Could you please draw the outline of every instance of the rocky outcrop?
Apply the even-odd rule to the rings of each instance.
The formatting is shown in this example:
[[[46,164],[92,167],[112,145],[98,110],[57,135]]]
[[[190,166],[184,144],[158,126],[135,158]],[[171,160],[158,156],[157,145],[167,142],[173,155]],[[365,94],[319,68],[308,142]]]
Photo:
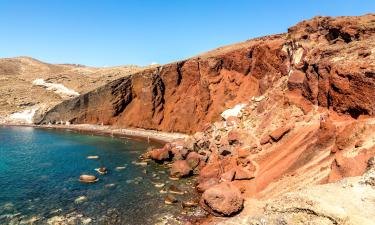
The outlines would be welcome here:
[[[273,199],[265,201],[254,201],[248,206],[254,209],[251,215],[243,215],[224,221],[215,221],[214,224],[224,225],[239,224],[253,225],[258,224],[271,224],[269,225],[284,224],[288,225],[303,224],[336,225],[359,225],[366,224],[370,225],[375,224],[373,219],[375,215],[375,206],[373,202],[375,199],[374,177],[375,179],[374,158],[369,160],[367,172],[362,177],[347,178],[339,182],[322,185],[318,185],[306,187],[301,190],[291,192]]]

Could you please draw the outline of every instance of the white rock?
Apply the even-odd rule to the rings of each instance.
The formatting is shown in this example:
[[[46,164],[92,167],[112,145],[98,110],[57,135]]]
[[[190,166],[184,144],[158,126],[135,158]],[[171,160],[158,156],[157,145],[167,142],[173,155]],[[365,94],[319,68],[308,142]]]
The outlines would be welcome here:
[[[10,119],[17,122],[21,122],[31,124],[33,123],[33,118],[37,110],[37,108],[33,108],[35,109],[31,109],[18,112],[14,113],[9,116]]]
[[[68,88],[61,84],[55,83],[50,83],[46,82],[42,79],[37,79],[33,81],[32,84],[36,86],[40,86],[44,87],[48,90],[54,91],[54,92],[62,97],[72,97],[79,96],[79,93],[73,90]]]
[[[241,110],[248,104],[239,104],[234,107],[230,109],[225,110],[221,115],[225,120],[229,117],[232,116],[236,117],[240,117],[242,115]]]

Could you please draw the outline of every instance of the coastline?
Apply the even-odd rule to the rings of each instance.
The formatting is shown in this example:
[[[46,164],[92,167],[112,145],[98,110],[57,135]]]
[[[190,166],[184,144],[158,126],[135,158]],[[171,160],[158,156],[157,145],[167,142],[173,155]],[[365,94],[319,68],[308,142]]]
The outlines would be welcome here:
[[[81,133],[98,135],[105,136],[110,136],[130,139],[144,141],[153,142],[159,144],[164,144],[170,142],[174,140],[188,137],[189,135],[184,134],[180,133],[171,133],[153,130],[148,130],[137,128],[118,128],[110,126],[106,126],[87,124],[60,125],[40,125],[28,124],[6,123],[0,123],[0,126],[5,127],[31,127],[45,129],[68,130],[72,130]]]

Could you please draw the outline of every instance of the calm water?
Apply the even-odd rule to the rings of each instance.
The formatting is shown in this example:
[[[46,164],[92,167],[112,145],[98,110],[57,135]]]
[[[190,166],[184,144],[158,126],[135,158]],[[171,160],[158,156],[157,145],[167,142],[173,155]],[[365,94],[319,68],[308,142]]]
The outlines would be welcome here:
[[[166,183],[166,187],[174,183],[181,189],[191,192],[192,180],[178,181],[169,181],[164,167],[150,162],[147,166],[135,165],[134,161],[138,160],[139,155],[146,150],[149,144],[131,140],[79,134],[67,131],[57,131],[22,127],[8,128],[0,127],[0,224],[12,224],[25,223],[44,224],[56,221],[70,221],[74,224],[163,224],[167,217],[169,225],[175,223],[174,217],[180,220],[182,216],[191,215],[197,212],[186,211],[181,214],[181,206],[177,204],[171,206],[163,204],[165,195],[160,193],[161,188],[154,187],[157,182]],[[98,176],[101,180],[94,184],[82,184],[77,180],[81,174],[89,174]],[[98,175],[94,169],[102,166],[108,167],[109,171],[108,175]],[[101,158],[94,160],[86,158],[90,155],[96,155]],[[180,200],[184,198],[191,198],[191,193],[183,196],[176,196]],[[115,170],[119,167],[126,166],[125,170]]]

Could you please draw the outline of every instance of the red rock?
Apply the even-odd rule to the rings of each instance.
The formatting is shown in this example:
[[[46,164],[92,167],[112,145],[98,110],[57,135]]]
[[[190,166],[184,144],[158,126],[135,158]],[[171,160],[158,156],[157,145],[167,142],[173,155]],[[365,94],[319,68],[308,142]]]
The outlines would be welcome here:
[[[236,170],[235,169],[231,169],[233,170],[230,170],[222,174],[221,173],[220,180],[225,182],[225,181],[229,182],[234,180],[234,178]]]
[[[248,158],[246,157],[250,156],[251,152],[247,149],[245,148],[242,148],[238,149],[238,157],[241,158]]]
[[[192,169],[187,162],[188,161],[182,160],[178,160],[173,163],[170,169],[170,175],[173,177],[182,178],[180,177],[185,177],[190,175],[192,171]]]
[[[318,142],[320,147],[323,148],[331,145],[335,142],[336,136],[336,127],[333,123],[329,118],[325,118],[320,120],[320,126],[318,134]]]
[[[198,153],[194,152],[191,152],[187,155],[186,160],[189,166],[193,169],[194,169],[199,165],[201,158],[201,157]]]
[[[235,214],[242,210],[243,206],[244,200],[239,189],[232,184],[227,182],[225,182],[214,186],[205,191],[202,196],[200,203],[203,208],[210,213],[216,216],[230,216]]]
[[[253,171],[250,171],[240,166],[238,166],[235,170],[235,175],[234,179],[237,180],[249,180],[255,178],[255,175]]]
[[[240,144],[240,135],[237,131],[233,130],[232,130],[228,132],[228,141],[230,145]]]
[[[366,15],[361,17],[342,17],[338,18],[318,17],[298,24],[290,28],[287,34],[264,37],[232,46],[227,46],[193,58],[155,68],[143,70],[139,73],[117,79],[98,89],[81,95],[74,99],[65,101],[49,110],[37,123],[46,123],[57,121],[71,121],[75,123],[98,124],[102,123],[119,127],[134,127],[175,132],[193,133],[202,129],[206,123],[213,122],[227,106],[247,101],[250,97],[264,93],[276,84],[279,79],[287,74],[292,65],[305,72],[306,79],[303,86],[298,86],[298,92],[311,103],[357,118],[361,115],[375,115],[375,108],[372,100],[375,96],[374,75],[370,59],[368,41],[373,35],[372,23],[374,15]],[[351,42],[353,49],[365,49],[366,53],[354,52],[352,56],[346,45]],[[292,75],[289,81],[301,84],[302,74]],[[342,60],[337,60],[338,56],[349,56]],[[352,60],[360,53],[361,60]],[[320,47],[308,49],[308,45]],[[295,43],[305,43],[303,47]]]
[[[270,142],[271,141],[271,137],[268,135],[264,135],[266,136],[261,137],[260,142],[261,145],[264,145]]]
[[[169,150],[164,148],[160,148],[162,149],[155,149],[151,150],[149,154],[151,159],[155,160],[156,161],[164,161],[169,160],[171,159],[171,155]]]
[[[240,119],[237,117],[233,116],[229,116],[226,120],[226,125],[229,126],[236,126],[240,123]]]
[[[204,179],[198,182],[200,183],[196,186],[196,190],[199,192],[203,192],[213,186],[217,184],[219,184],[219,179],[217,178],[206,178],[208,179]]]
[[[288,86],[289,90],[292,90],[304,88],[303,86],[304,84],[305,78],[306,80],[305,74],[304,72],[297,70],[293,70],[289,76],[288,82]]]
[[[270,136],[274,141],[278,141],[287,133],[293,128],[291,125],[288,125],[281,127],[273,131],[270,135]]]
[[[221,173],[221,166],[219,162],[218,161],[214,161],[214,162],[209,163],[204,167],[201,170],[199,175],[200,179],[215,178],[219,178],[219,177]]]

